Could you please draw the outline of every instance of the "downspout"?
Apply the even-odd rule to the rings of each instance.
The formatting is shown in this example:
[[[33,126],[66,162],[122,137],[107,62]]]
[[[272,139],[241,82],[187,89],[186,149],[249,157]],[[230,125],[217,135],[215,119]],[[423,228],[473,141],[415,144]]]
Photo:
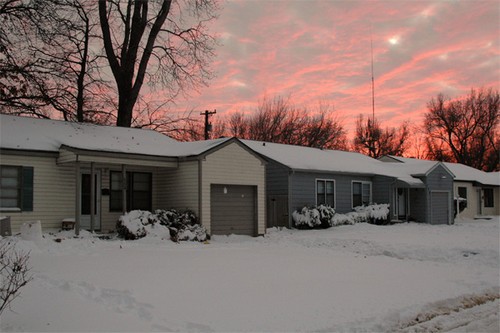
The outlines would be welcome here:
[[[293,224],[292,213],[293,215],[292,206],[292,201],[293,197],[291,188],[292,182],[292,176],[294,172],[293,170],[290,170],[288,174],[288,190],[287,188],[288,194],[288,218],[289,228],[293,228]]]
[[[78,237],[80,233],[80,216],[81,206],[80,195],[81,191],[80,172],[80,163],[78,160],[78,155],[76,155],[75,174],[76,183],[75,190],[75,233],[76,237]]]
[[[198,158],[198,209],[199,221],[200,225],[203,225],[202,206],[202,197],[203,199],[202,192],[203,186],[202,179],[203,181],[202,172],[202,158]],[[210,235],[211,233],[211,227],[210,229]]]
[[[122,164],[121,167],[121,176],[122,196],[122,215],[125,215],[127,211],[127,206],[126,208],[127,200],[127,185],[126,168],[125,164]]]
[[[90,230],[93,234],[94,231],[95,223],[95,209],[96,211],[95,202],[96,197],[95,192],[96,188],[95,175],[95,164],[96,163],[92,162],[90,163],[91,169],[91,173],[90,178],[91,176],[90,201]]]

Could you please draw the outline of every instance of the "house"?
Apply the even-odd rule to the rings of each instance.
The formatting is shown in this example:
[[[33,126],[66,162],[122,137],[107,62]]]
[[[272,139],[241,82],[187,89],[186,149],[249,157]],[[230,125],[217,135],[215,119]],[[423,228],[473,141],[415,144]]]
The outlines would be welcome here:
[[[60,228],[63,220],[72,219],[82,228],[104,232],[113,230],[120,215],[129,210],[189,209],[195,212],[201,223],[212,234],[236,234],[259,235],[265,233],[265,161],[236,138],[231,138],[194,142],[179,142],[152,130],[115,127],[4,115],[0,115],[0,215],[10,215],[13,230],[18,230],[25,221],[41,220],[43,228]]]
[[[453,173],[441,163],[435,162],[427,168],[409,169],[406,165],[379,161],[358,153],[320,149],[248,140],[242,140],[244,144],[261,155],[266,160],[267,226],[292,226],[292,212],[308,205],[328,204],[341,214],[352,211],[354,207],[374,203],[389,203],[391,208],[391,220],[413,220],[435,224],[449,224],[453,223],[452,207]]]
[[[500,215],[500,172],[486,172],[458,163],[454,163],[444,162],[443,164],[455,175],[453,187],[453,194],[455,198],[459,198],[466,199],[466,205],[463,211],[458,214],[461,216],[471,218],[492,215]],[[386,156],[380,159],[386,162],[398,162],[407,165],[430,165],[436,162],[392,156]]]

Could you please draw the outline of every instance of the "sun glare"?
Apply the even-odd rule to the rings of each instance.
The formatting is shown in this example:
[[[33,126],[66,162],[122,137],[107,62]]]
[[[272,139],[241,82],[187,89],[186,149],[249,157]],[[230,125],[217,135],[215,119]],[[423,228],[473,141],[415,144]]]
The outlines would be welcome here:
[[[389,39],[389,43],[392,45],[397,45],[399,42],[399,38],[397,37],[393,37]]]

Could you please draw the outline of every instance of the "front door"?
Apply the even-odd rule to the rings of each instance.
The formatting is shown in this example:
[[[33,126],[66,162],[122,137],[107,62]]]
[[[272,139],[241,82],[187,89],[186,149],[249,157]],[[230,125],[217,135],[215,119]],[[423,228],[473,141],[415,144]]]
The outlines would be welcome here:
[[[398,218],[401,219],[405,219],[406,217],[406,198],[405,189],[401,188],[398,188],[397,190],[398,206]]]
[[[86,170],[82,170],[80,176],[81,187],[80,200],[80,205],[81,209],[80,214],[80,228],[90,230],[91,228],[91,175],[90,171]],[[94,214],[94,230],[100,230],[101,226],[100,219],[100,206],[101,202],[100,191],[101,186],[100,181],[101,179],[99,170],[95,170],[95,184],[94,201],[95,205]]]

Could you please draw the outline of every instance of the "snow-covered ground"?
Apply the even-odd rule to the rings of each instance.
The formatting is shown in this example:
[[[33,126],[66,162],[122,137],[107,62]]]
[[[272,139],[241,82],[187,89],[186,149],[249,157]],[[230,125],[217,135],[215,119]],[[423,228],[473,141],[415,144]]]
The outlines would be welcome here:
[[[12,305],[12,311],[4,312],[0,325],[0,331],[100,331],[113,332],[136,331],[187,331],[191,332],[230,331],[271,331],[424,332],[432,331],[457,332],[499,332],[499,283],[500,279],[499,238],[500,217],[489,220],[462,220],[451,226],[409,223],[389,226],[362,224],[335,227],[325,230],[269,230],[265,237],[224,236],[214,237],[208,244],[183,242],[178,244],[156,237],[148,237],[137,241],[103,240],[84,232],[79,240],[72,238],[72,232],[64,232],[53,235],[46,233],[41,241],[16,240],[18,248],[31,251],[31,265],[34,278]]]

